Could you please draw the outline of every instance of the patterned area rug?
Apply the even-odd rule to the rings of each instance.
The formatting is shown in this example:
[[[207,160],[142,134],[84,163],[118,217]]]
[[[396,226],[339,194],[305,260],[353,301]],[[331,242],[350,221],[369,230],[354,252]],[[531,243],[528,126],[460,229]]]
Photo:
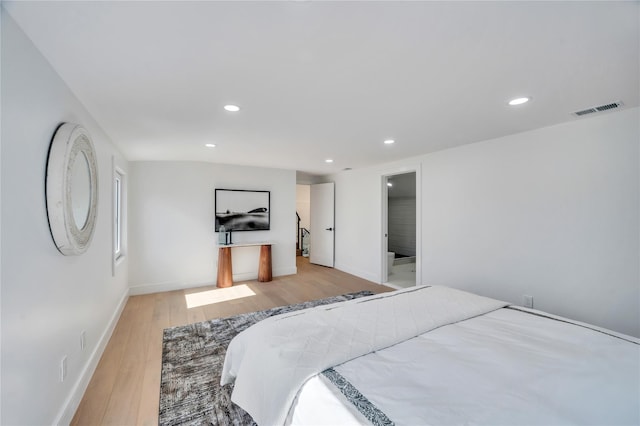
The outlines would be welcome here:
[[[254,425],[252,418],[243,410],[230,401],[233,385],[220,386],[220,375],[228,344],[239,333],[260,320],[276,315],[316,306],[349,300],[374,294],[367,290],[334,297],[213,320],[182,326],[165,329],[163,337],[163,348],[160,396],[159,425]]]

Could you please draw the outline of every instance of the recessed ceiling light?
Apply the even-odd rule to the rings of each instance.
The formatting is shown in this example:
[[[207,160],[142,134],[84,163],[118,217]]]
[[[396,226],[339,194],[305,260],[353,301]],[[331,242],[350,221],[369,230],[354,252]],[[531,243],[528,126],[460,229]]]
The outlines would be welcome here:
[[[226,111],[233,112],[238,112],[240,109],[240,107],[235,105],[231,105],[225,105],[224,108]]]
[[[391,182],[387,182],[387,186],[390,187],[394,186],[393,185]]]
[[[525,103],[529,101],[531,99],[528,97],[519,97],[521,98],[516,98],[509,101],[508,104],[512,106],[520,105]]]
[[[395,140],[389,139],[388,139],[384,141],[384,144],[390,145],[395,143]]]
[[[332,159],[326,159],[325,162],[328,163],[333,163],[334,160]]]
[[[208,143],[204,145],[209,148],[213,148],[217,146],[216,145],[212,143]]]

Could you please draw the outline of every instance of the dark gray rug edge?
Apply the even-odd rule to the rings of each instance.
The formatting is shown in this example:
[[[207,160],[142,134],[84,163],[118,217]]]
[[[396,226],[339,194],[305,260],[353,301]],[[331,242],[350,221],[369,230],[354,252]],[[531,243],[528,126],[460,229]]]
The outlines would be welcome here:
[[[164,329],[160,389],[159,425],[248,425],[255,424],[250,416],[230,400],[233,385],[220,386],[220,373],[228,344],[239,333],[259,321],[272,316],[317,306],[349,300],[374,294],[369,291],[361,291],[332,297],[222,318]]]

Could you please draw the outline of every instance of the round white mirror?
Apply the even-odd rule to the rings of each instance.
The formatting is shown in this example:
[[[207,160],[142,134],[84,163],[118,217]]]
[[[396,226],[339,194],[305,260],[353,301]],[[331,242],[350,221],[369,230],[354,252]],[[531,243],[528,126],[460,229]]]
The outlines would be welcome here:
[[[87,131],[79,125],[70,123],[63,123],[57,130],[51,144],[47,166],[46,190],[47,210],[50,228],[56,246],[61,253],[67,255],[75,255],[83,253],[89,246],[95,229],[98,197],[97,187],[98,182],[96,157],[91,139]]]
[[[90,208],[91,187],[89,166],[88,161],[84,153],[81,150],[76,156],[71,172],[71,199],[74,221],[78,229],[83,229],[87,221]]]

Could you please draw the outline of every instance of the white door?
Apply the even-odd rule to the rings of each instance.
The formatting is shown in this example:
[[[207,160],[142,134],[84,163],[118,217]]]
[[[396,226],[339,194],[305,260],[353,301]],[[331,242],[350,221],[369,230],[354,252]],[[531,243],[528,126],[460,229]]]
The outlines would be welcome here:
[[[382,231],[383,235],[382,248],[383,258],[381,263],[382,265],[382,279],[381,283],[387,283],[389,280],[389,275],[388,260],[387,254],[388,252],[388,188],[389,176],[383,176],[382,189]]]
[[[330,267],[334,267],[334,183],[319,184],[311,185],[310,192],[310,262],[316,264]]]

